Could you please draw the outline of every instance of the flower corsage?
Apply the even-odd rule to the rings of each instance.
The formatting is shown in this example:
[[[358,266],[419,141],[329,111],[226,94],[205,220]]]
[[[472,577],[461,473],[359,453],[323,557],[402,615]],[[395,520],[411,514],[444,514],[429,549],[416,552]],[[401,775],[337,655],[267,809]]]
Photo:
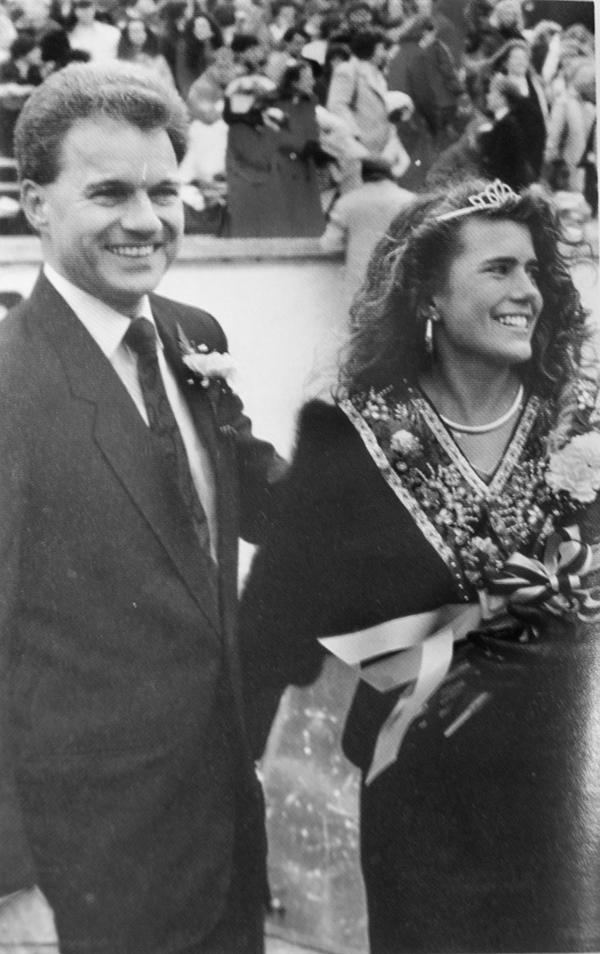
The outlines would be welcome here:
[[[235,371],[235,365],[229,353],[222,353],[211,349],[204,343],[196,344],[188,339],[182,328],[178,325],[178,339],[183,363],[189,372],[188,383],[192,385],[198,382],[203,388],[209,388],[212,383],[229,387]]]
[[[594,620],[600,617],[600,590],[596,573],[600,568],[600,544],[591,545],[583,541],[578,523],[586,508],[595,501],[600,493],[600,433],[598,415],[598,389],[595,371],[592,379],[583,372],[559,407],[556,424],[547,437],[547,454],[544,463],[544,482],[553,502],[554,530],[547,540],[541,559],[534,559],[516,551],[506,562],[500,574],[492,580],[489,588],[492,593],[503,594],[514,609],[520,606],[536,606],[557,616]]]

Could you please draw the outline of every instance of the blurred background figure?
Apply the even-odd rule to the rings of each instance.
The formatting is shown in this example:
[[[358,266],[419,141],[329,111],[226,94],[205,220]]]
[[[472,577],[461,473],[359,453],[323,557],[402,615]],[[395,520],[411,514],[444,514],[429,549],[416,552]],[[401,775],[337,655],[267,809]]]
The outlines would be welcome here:
[[[21,0],[17,9],[16,25],[19,35],[32,35],[38,44],[45,35],[60,28],[61,24],[54,18],[50,0]]]
[[[73,24],[68,32],[71,47],[88,53],[92,61],[104,61],[116,59],[120,35],[119,30],[113,25],[96,18],[97,8],[94,0],[73,0]]]
[[[230,228],[232,237],[270,235],[270,207],[273,200],[273,176],[275,159],[276,133],[274,128],[265,123],[264,112],[274,101],[277,86],[264,75],[266,56],[264,48],[257,37],[233,37],[232,46],[236,63],[242,74],[231,82],[225,92],[224,118],[228,125],[226,168]]]
[[[239,71],[232,50],[225,45],[215,51],[213,61],[199,77],[195,80],[190,89],[187,102],[192,121],[197,120],[210,124],[223,115],[225,91],[230,83],[234,80]]]
[[[407,31],[401,38],[400,46],[390,62],[388,77],[390,89],[405,91],[414,102],[416,114],[423,136],[432,138],[431,148],[438,153],[458,137],[456,125],[458,103],[463,87],[448,47],[438,38],[433,20],[426,16],[420,15],[414,18]],[[425,155],[428,151],[426,144],[422,143],[421,148]]]
[[[10,56],[10,47],[17,34],[16,28],[8,13],[3,6],[0,6],[0,63],[5,62]]]
[[[163,9],[164,24],[162,40],[159,49],[169,65],[177,88],[183,98],[187,99],[191,86],[213,61],[215,52],[223,43],[222,32],[217,22],[205,12],[193,9],[189,14],[185,0],[170,0]]]
[[[164,83],[174,87],[174,78],[171,70],[165,58],[159,51],[159,41],[155,33],[149,28],[141,17],[133,17],[128,18],[122,29],[117,51],[117,57],[122,60],[136,63],[150,69],[158,75]]]
[[[325,224],[321,203],[316,161],[321,159],[312,68],[307,62],[289,66],[278,88],[259,71],[259,63],[255,72],[233,81],[226,93],[225,118],[229,125],[227,152],[228,202],[232,236],[274,237],[279,236],[318,236],[323,232]]]
[[[589,165],[590,145],[594,150],[594,138],[593,133],[596,115],[595,96],[596,70],[593,59],[580,59],[571,62],[572,75],[567,79],[565,89],[553,102],[548,125],[548,133],[545,151],[545,174],[550,188],[583,193],[585,186],[585,163]]]
[[[364,279],[367,264],[373,250],[393,219],[414,197],[413,193],[398,186],[394,181],[390,164],[379,158],[364,158],[361,164],[361,185],[338,198],[329,213],[327,227],[319,242],[325,251],[345,251],[344,282],[346,302],[349,306]]]
[[[482,171],[491,179],[500,179],[517,191],[532,183],[536,177],[530,162],[525,136],[519,117],[519,112],[523,97],[521,91],[512,78],[498,73],[491,78],[487,99],[488,108],[493,117],[490,127],[483,129],[481,133]]]
[[[383,71],[387,61],[387,53],[384,34],[379,31],[363,31],[351,36],[349,44],[352,55],[348,61],[339,62],[333,70],[327,98],[327,109],[341,117],[371,155],[382,155],[390,136],[390,126],[386,101],[388,87]]]
[[[226,89],[239,73],[231,48],[224,46],[216,50],[213,61],[193,84],[188,97],[188,107],[191,118],[187,153],[180,167],[181,180],[186,184],[183,195],[186,206],[186,229],[190,231],[221,235],[229,234],[227,207],[226,156],[229,127],[223,118]]]
[[[269,54],[265,72],[276,84],[280,83],[288,66],[300,59],[303,49],[309,41],[309,36],[301,26],[291,26],[286,31],[280,42]]]
[[[502,47],[489,62],[487,67],[488,75],[493,76],[495,72],[508,76],[521,95],[521,99],[513,104],[515,118],[520,123],[524,140],[528,148],[528,160],[531,166],[534,180],[539,179],[542,169],[546,139],[546,125],[548,114],[548,105],[543,87],[531,66],[531,54],[529,46],[525,40],[511,40]]]
[[[271,5],[271,12],[272,18],[268,28],[272,44],[276,46],[285,40],[285,36],[287,32],[298,24],[301,9],[296,3],[289,0],[279,0]]]
[[[38,43],[32,35],[28,33],[16,36],[9,47],[9,58],[0,64],[0,155],[7,157],[13,157],[13,135],[17,119],[24,104],[34,88],[42,82],[40,50]]]
[[[41,68],[44,80],[52,73],[63,68],[73,62],[87,62],[90,58],[90,54],[82,50],[72,50],[67,32],[63,28],[46,34],[40,42]]]
[[[319,130],[316,117],[316,98],[314,94],[314,77],[311,65],[305,61],[287,67],[278,88],[274,105],[283,115],[277,133],[275,168],[276,175],[271,202],[273,203],[271,229],[273,235],[306,237],[321,235],[326,226],[322,210],[317,172],[317,162],[325,161],[328,157],[324,156],[319,141]]]

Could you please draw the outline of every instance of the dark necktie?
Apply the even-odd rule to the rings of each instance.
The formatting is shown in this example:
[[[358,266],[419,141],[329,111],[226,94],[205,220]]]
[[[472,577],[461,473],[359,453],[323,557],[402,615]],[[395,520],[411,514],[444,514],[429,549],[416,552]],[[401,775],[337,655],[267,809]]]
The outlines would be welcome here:
[[[193,526],[201,546],[206,555],[210,557],[210,538],[207,518],[193,482],[182,437],[166,393],[158,362],[156,330],[152,322],[145,317],[133,318],[123,340],[138,356],[138,376],[146,408],[150,428],[160,444],[193,522]]]

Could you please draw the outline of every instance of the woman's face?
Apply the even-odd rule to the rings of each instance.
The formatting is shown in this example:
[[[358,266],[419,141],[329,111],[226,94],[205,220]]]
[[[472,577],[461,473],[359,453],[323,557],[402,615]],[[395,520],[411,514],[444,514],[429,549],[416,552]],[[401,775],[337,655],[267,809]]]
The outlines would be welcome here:
[[[146,29],[144,23],[138,20],[134,20],[129,23],[127,27],[128,38],[132,46],[139,48],[143,47],[147,37]]]
[[[510,50],[506,60],[506,70],[508,75],[521,77],[526,75],[529,65],[529,54],[523,47],[515,47]]]
[[[210,39],[212,36],[212,28],[209,21],[204,16],[197,16],[194,20],[193,31],[196,38],[202,41]]]
[[[435,343],[437,358],[443,364],[479,361],[486,367],[504,368],[530,360],[532,337],[543,303],[537,283],[538,266],[529,227],[509,220],[487,220],[480,217],[473,217],[464,222],[460,230],[459,245],[460,250],[450,266],[444,287],[432,297],[441,318],[435,329]]]

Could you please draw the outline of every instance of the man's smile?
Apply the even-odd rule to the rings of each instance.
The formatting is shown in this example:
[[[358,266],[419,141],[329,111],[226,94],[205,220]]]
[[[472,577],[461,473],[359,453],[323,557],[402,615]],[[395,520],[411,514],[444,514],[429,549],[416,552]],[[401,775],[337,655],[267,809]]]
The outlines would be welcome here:
[[[108,251],[120,257],[129,258],[141,258],[148,257],[161,247],[161,243],[149,243],[145,244],[119,244],[107,246]]]

